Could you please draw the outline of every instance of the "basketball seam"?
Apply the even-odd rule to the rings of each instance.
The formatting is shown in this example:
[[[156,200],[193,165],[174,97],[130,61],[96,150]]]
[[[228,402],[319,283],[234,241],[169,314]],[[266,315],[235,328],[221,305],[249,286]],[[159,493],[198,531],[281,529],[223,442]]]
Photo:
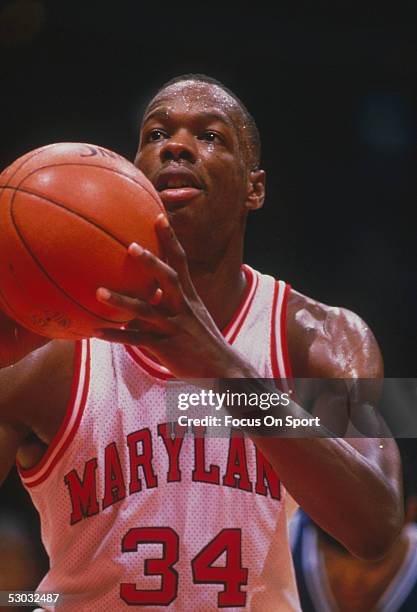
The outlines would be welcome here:
[[[3,189],[8,189],[17,192],[33,196],[37,198],[42,199],[61,208],[70,213],[76,216],[100,230],[107,235],[112,238],[119,244],[126,248],[130,246],[112,234],[106,229],[101,226],[96,222],[84,216],[80,213],[69,208],[65,205],[43,194],[32,191],[18,187],[6,187]],[[13,202],[14,195],[11,201]]]
[[[155,195],[147,186],[136,180],[129,175],[123,172],[110,168],[96,164],[83,163],[75,162],[67,162],[63,163],[50,164],[45,166],[39,167],[35,169],[28,174],[18,183],[17,188],[20,188],[20,186],[25,180],[38,172],[38,171],[50,168],[66,166],[71,166],[88,167],[99,168],[103,170],[109,171],[124,177],[130,180],[144,189],[152,198],[157,205],[164,214],[166,213],[164,208],[159,199],[155,197]]]
[[[41,153],[47,148],[53,145],[47,145],[35,150],[31,155],[29,154],[25,158],[10,176],[5,185],[1,186],[0,189],[4,189],[8,188],[10,182],[18,172],[25,164],[28,161],[32,159]],[[10,312],[15,314],[17,316],[16,310],[10,305],[8,301],[0,290],[0,295],[3,301],[6,305]],[[5,170],[13,164],[9,164],[4,170]],[[16,162],[11,162],[14,163]]]
[[[70,165],[75,165],[93,167],[99,167],[114,172],[132,180],[136,184],[140,184],[158,205],[161,211],[165,214],[166,212],[162,204],[148,188],[131,177],[127,174],[96,164],[65,162],[67,163],[52,164],[35,169],[24,177],[19,184],[19,185],[28,177],[40,170],[45,168],[52,167]],[[49,148],[57,145],[55,144],[85,144],[83,143],[53,143],[35,150],[32,155],[26,154],[28,155],[15,170],[13,174],[9,178],[3,187],[9,186],[11,180],[26,163]],[[130,161],[126,159],[125,161]]]
[[[41,197],[54,204],[63,208],[88,222],[90,221],[66,208],[59,203],[34,193],[17,188],[7,187],[7,189],[11,189],[15,191],[9,204],[10,217],[16,232],[24,245],[28,253],[43,273],[55,287],[67,297],[71,301],[89,314],[102,321],[118,325],[128,324],[129,320],[123,321],[117,321],[109,319],[95,313],[66,292],[61,286],[57,284],[37,258],[30,248],[22,234],[15,220],[13,206],[15,194],[19,191],[37,197]],[[120,244],[124,245],[108,232],[97,226],[101,230]]]
[[[35,150],[32,155],[30,155],[24,159],[14,172],[9,178],[4,187],[8,186],[11,180],[17,173],[25,164],[28,160],[29,161],[35,157],[40,154],[46,149],[52,146],[54,146],[54,144],[50,144],[52,145],[45,145],[45,146]],[[16,162],[12,162],[12,164],[8,164],[10,165],[5,168],[5,171],[11,165]]]
[[[101,316],[95,313],[80,303],[55,282],[42,265],[31,250],[18,227],[13,214],[13,205],[16,191],[20,191],[36,197],[40,197],[87,221],[126,248],[128,246],[98,224],[68,208],[61,203],[34,192],[24,189],[20,187],[27,179],[41,170],[52,167],[71,166],[83,166],[100,168],[120,175],[130,180],[137,185],[143,188],[158,206],[161,211],[166,214],[165,210],[158,198],[147,187],[124,172],[119,171],[97,164],[93,164],[74,162],[69,162],[54,164],[50,164],[36,168],[24,176],[20,181],[16,187],[10,186],[11,181],[26,163],[49,148],[54,147],[56,142],[36,150],[32,155],[27,156],[9,177],[6,183],[0,189],[9,189],[15,192],[13,195],[9,204],[9,208],[11,219],[16,231],[29,254],[52,284],[69,299],[78,306],[91,315],[102,321],[123,325],[129,321],[118,322]],[[2,298],[13,313],[15,308],[11,308],[3,294]]]

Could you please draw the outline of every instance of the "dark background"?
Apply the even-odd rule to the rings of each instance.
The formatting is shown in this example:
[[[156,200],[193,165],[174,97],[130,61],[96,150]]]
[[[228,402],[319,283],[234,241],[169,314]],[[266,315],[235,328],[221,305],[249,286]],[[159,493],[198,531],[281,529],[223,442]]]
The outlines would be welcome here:
[[[416,376],[416,322],[417,298],[414,209],[415,76],[416,68],[414,2],[328,3],[279,2],[280,8],[265,10],[258,2],[233,8],[226,4],[200,3],[114,2],[11,0],[0,2],[1,111],[0,116],[0,169],[33,148],[57,141],[82,141],[96,143],[115,150],[131,159],[135,153],[140,112],[156,88],[173,76],[187,72],[204,72],[221,80],[243,99],[259,124],[263,145],[263,164],[268,174],[268,196],[265,208],[250,218],[245,260],[252,265],[289,281],[296,289],[326,303],[345,306],[360,314],[374,330],[383,351],[387,376]],[[2,489],[1,504],[24,522],[37,541],[36,514],[32,520],[24,513],[25,495],[12,477]],[[42,565],[34,572],[43,573]]]

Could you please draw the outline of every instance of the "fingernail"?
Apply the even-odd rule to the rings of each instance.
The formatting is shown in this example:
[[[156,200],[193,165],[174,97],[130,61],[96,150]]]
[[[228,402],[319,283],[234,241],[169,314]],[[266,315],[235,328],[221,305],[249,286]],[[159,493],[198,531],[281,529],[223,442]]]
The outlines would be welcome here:
[[[135,242],[134,242],[132,243],[131,243],[128,249],[129,253],[133,255],[139,256],[140,255],[143,253],[143,249],[140,245]]]
[[[154,305],[158,305],[161,301],[163,293],[161,289],[159,288],[157,288],[154,294],[150,300],[149,299],[149,304]]]
[[[105,288],[101,287],[99,288],[98,288],[96,293],[98,298],[105,300],[109,300],[111,296],[111,295],[110,291]]]
[[[161,226],[161,227],[166,228],[170,227],[169,226],[169,222],[168,219],[165,215],[161,213],[158,217],[157,219]]]

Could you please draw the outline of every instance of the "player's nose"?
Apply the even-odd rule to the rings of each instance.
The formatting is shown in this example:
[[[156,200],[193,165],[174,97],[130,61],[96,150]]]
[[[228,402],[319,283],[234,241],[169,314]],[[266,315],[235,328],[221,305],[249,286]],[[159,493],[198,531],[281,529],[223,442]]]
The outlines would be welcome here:
[[[196,151],[192,136],[180,133],[178,133],[165,140],[164,144],[160,150],[161,161],[176,161],[185,160],[194,163],[196,159]]]

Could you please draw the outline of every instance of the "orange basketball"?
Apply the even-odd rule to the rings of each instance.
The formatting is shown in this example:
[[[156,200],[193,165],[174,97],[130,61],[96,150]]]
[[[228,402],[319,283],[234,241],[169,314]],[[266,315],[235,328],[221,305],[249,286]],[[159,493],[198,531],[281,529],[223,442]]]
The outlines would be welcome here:
[[[111,151],[95,145],[80,143],[57,143],[37,149],[18,159],[0,174],[0,304],[6,313],[26,328],[47,337],[72,339],[91,336],[95,328],[120,326],[126,323],[115,310],[96,301],[96,288],[103,286],[124,294],[146,298],[152,296],[156,288],[153,280],[142,271],[126,251],[133,240],[159,256],[159,245],[155,230],[155,220],[164,209],[156,190],[140,171],[124,158]]]

